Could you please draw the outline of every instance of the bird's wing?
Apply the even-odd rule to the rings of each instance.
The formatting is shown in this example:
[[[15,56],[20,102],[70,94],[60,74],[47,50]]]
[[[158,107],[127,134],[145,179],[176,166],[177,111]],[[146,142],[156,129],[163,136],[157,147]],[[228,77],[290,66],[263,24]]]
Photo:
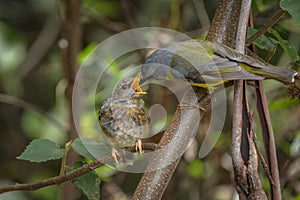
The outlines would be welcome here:
[[[99,111],[99,122],[102,129],[105,133],[111,136],[116,130],[117,128],[115,123],[114,122],[111,106],[112,106],[110,102],[108,101],[109,99],[107,101],[103,103]]]
[[[196,82],[213,82],[221,80],[250,79],[253,80],[260,80],[264,78],[260,76],[250,73],[240,66],[238,62],[232,60],[228,57],[224,56],[224,54],[216,54],[211,42],[190,40],[192,41],[181,42],[181,45],[173,48],[174,54],[171,64],[174,71],[171,72],[174,74],[183,74],[183,76]]]
[[[283,82],[287,82],[290,83],[294,81],[294,78],[297,73],[296,71],[286,68],[284,68],[276,67],[266,62],[259,58],[255,58],[244,54],[242,54],[224,45],[216,43],[213,43],[214,48],[216,53],[217,54],[221,56],[226,57],[237,62],[241,65],[245,64],[244,65],[243,68],[248,68],[247,70],[253,72],[251,73],[261,74],[266,77],[276,79]]]

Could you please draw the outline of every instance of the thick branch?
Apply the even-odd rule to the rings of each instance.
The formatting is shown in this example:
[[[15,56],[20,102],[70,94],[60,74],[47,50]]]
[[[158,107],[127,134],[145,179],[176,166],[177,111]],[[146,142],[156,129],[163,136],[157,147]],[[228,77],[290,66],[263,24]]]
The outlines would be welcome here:
[[[266,195],[262,189],[262,185],[259,178],[258,171],[258,162],[256,149],[254,141],[254,131],[252,131],[252,118],[250,114],[249,115],[248,102],[246,96],[246,89],[245,84],[247,83],[243,80],[235,80],[234,91],[233,116],[232,141],[232,156],[234,172],[235,176],[236,188],[239,194],[239,198],[242,200],[251,199],[267,199]],[[238,1],[236,3],[241,5],[240,13],[238,18],[238,22],[236,38],[236,50],[241,53],[245,53],[245,43],[248,24],[249,15],[251,6],[251,1],[236,0]]]
[[[197,117],[199,111],[201,116],[204,114],[204,110],[197,110],[199,107],[183,108],[179,106],[176,111],[174,115],[170,124],[165,132],[158,145],[158,149],[165,148],[165,154],[156,154],[152,159],[147,169],[150,170],[159,168],[159,170],[144,173],[144,174],[134,194],[132,199],[136,200],[140,199],[147,200],[154,199],[152,200],[161,199],[161,198],[173,174],[182,155],[181,154],[185,149],[191,139],[190,137],[191,133],[197,131],[199,120],[198,122],[199,117]],[[206,90],[203,89],[198,95],[198,99],[200,100],[199,105],[205,109],[209,108],[210,102],[210,98]],[[187,93],[183,96],[184,103],[189,102],[188,98],[192,96]],[[171,163],[167,167],[161,168],[160,166],[167,164],[167,163]],[[171,162],[174,157],[178,158],[175,161]],[[166,146],[171,143],[172,145]]]
[[[236,16],[240,8],[236,5],[234,0],[221,0],[210,28],[207,36],[207,40],[221,42],[227,45],[234,43],[235,39],[236,30],[237,24],[237,20]],[[159,199],[161,198],[166,187],[173,174],[178,163],[180,158],[170,165],[158,171],[148,172],[144,174],[133,196],[133,199]],[[179,113],[180,110],[177,109],[171,122],[163,136],[160,142],[160,145],[169,143],[172,138],[180,137],[180,134],[174,134],[175,130],[178,128],[178,124],[175,124],[183,117],[183,113]],[[191,115],[192,116],[198,111],[191,111],[190,113],[186,113],[189,120]],[[159,166],[163,159],[159,158],[153,163]],[[184,129],[181,134],[185,134],[184,132],[188,131],[187,123],[183,125]],[[208,104],[199,102],[199,106],[200,106],[205,108]],[[208,94],[202,98],[207,100],[203,102],[205,102],[209,99]],[[169,152],[169,154],[176,154],[176,152]],[[179,141],[178,145],[182,145]]]
[[[69,122],[70,130],[68,133],[68,140],[72,140],[78,137],[77,131],[74,123],[72,109],[72,92],[78,66],[77,57],[80,51],[81,47],[81,24],[80,20],[81,10],[81,0],[65,0],[65,10],[66,16],[64,24],[64,28],[62,36],[65,44],[61,46],[62,48],[62,61],[64,73],[67,80],[66,97],[69,103]],[[67,183],[66,185],[63,185],[62,193],[63,195],[63,199],[67,200],[78,199],[79,195],[78,189],[73,185]],[[67,163],[70,167],[74,161],[79,159],[80,157],[72,151],[68,154]]]
[[[234,48],[238,18],[239,14],[240,7],[240,3],[235,0],[220,0],[212,22],[209,31],[207,35],[207,40],[215,42],[222,43],[230,47]]]
[[[62,35],[65,45],[61,45],[62,51],[62,60],[64,72],[65,76],[67,80],[67,84],[66,95],[70,105],[70,124],[69,139],[73,139],[77,137],[76,130],[73,120],[72,107],[72,91],[78,67],[77,58],[81,48],[81,35],[80,14],[80,10],[81,0],[66,0],[66,20],[64,24],[64,30]]]

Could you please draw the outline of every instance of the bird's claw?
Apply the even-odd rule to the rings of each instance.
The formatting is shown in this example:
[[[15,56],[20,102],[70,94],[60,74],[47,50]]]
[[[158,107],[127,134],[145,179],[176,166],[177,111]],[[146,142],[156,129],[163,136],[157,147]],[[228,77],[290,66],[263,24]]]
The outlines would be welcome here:
[[[140,154],[144,153],[143,149],[142,148],[142,141],[141,140],[137,140],[136,143],[135,148],[136,152],[139,152]]]
[[[117,164],[119,164],[119,162],[118,158],[120,158],[120,154],[118,153],[117,148],[116,150],[113,146],[112,151],[112,157]]]
[[[198,105],[194,105],[187,103],[182,103],[177,106],[180,108],[185,108],[190,109],[188,108],[193,109],[197,109],[203,112],[206,112],[206,109]]]

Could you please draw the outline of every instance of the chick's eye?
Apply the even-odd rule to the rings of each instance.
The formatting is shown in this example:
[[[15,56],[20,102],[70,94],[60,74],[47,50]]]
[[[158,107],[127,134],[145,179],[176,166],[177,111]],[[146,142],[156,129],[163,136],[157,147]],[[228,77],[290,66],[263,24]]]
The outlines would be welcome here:
[[[126,85],[122,85],[121,88],[122,90],[126,90],[127,88],[127,86]]]

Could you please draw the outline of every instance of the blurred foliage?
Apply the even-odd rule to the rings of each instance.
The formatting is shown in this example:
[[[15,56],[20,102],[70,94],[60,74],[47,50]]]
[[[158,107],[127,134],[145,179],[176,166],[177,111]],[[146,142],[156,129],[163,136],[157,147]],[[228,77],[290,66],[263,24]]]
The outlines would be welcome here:
[[[300,14],[299,16],[300,8],[300,2],[296,0],[281,0],[280,3],[280,7],[285,10],[287,10],[294,20],[299,24],[300,24]]]
[[[0,92],[12,95],[24,100],[40,108],[59,121],[63,125],[68,126],[69,117],[68,103],[65,97],[66,82],[61,59],[62,55],[59,45],[62,38],[60,33],[48,47],[43,44],[53,33],[47,27],[49,21],[57,18],[60,23],[64,18],[64,2],[60,0],[12,0],[0,2]],[[78,57],[78,62],[83,63],[95,46],[106,39],[122,30],[139,27],[150,26],[156,26],[174,29],[185,33],[194,38],[203,38],[217,6],[217,0],[206,0],[202,1],[188,0],[134,0],[130,1],[106,0],[82,0],[82,50]],[[208,156],[201,160],[197,158],[199,148],[210,120],[208,115],[202,121],[202,125],[196,140],[188,149],[178,167],[162,199],[236,199],[231,162],[231,107],[232,90],[228,88],[228,107],[227,120],[222,134],[213,150]],[[55,161],[39,165],[16,160],[31,140],[43,138],[48,139],[62,146],[67,140],[66,130],[31,109],[0,103],[0,150],[1,154],[0,169],[0,184],[35,182],[59,174],[60,163]],[[277,147],[283,199],[300,199],[300,109],[299,100],[290,100],[285,86],[269,79],[265,84],[266,95],[270,104],[270,112],[275,134]],[[258,51],[260,58],[269,58],[271,54],[270,62],[275,65],[285,67],[295,61],[299,61],[300,33],[299,25],[289,15],[285,15],[269,32],[259,38],[255,43],[259,47]],[[103,166],[95,171],[101,180],[100,189],[100,195],[102,199],[129,199],[138,183],[141,174],[132,174],[119,172],[107,166]],[[103,100],[109,96],[117,81],[138,64],[142,63],[143,59],[149,52],[141,51],[125,55],[115,61],[106,59],[112,62],[99,83],[97,94],[89,99],[98,109]],[[287,9],[292,9],[292,17],[297,20],[299,16],[298,5],[299,1],[293,0],[293,4],[284,5],[287,0],[263,0],[253,0],[253,10],[255,29],[259,28],[279,9],[280,5]],[[178,103],[167,89],[154,85],[148,88],[149,95],[145,99],[148,107],[155,104],[162,104],[165,108],[168,119],[164,121],[158,121],[155,128],[159,129],[168,123]],[[15,192],[1,195],[0,199],[37,200],[61,199],[60,187],[52,186],[33,192]],[[95,132],[93,128],[97,124],[91,124],[92,118],[96,117],[96,113],[86,113],[82,122],[85,137],[95,138],[100,134]],[[73,148],[82,155],[86,156],[78,141],[74,141]],[[269,189],[268,181],[260,168],[264,189]],[[257,124],[259,144],[263,152],[260,128]],[[160,136],[154,136],[150,140],[156,142]],[[299,65],[291,66],[300,72]],[[37,56],[40,52],[46,52],[43,56]],[[94,141],[84,141],[90,142],[98,148]],[[86,199],[83,195],[77,199]],[[254,34],[252,29],[249,34]],[[255,111],[255,106],[250,108]],[[91,179],[95,178],[94,172]]]

